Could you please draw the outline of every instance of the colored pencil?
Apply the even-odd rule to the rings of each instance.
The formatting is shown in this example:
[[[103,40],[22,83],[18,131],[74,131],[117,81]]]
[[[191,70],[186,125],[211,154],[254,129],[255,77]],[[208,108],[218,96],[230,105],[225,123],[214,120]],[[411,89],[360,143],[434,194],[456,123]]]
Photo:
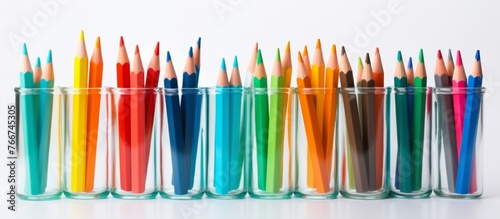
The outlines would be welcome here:
[[[288,41],[286,45],[284,54],[281,60],[281,62],[283,74],[285,77],[284,87],[289,87],[291,86],[292,72],[291,51],[290,53],[290,41]]]
[[[458,163],[456,141],[455,125],[453,107],[453,102],[452,95],[440,95],[438,98],[438,106],[439,110],[437,112],[442,114],[442,121],[438,121],[438,130],[442,131],[443,141],[443,148],[445,156],[445,160],[448,188],[451,193],[455,193],[456,178]],[[435,79],[436,87],[441,88],[446,88],[451,87],[449,76],[446,69],[442,56],[440,49],[438,52],[436,65],[435,72]]]
[[[414,90],[413,99],[412,97],[413,104],[413,108],[412,112],[411,117],[413,121],[409,124],[412,124],[411,128],[412,132],[411,136],[412,140],[411,149],[412,150],[411,154],[413,171],[412,184],[413,191],[418,191],[421,189],[422,181],[422,170],[424,162],[423,163],[425,125],[426,107],[426,97],[427,77],[424,60],[423,51],[422,48],[419,53],[419,60],[417,64],[413,82]]]
[[[132,90],[130,92],[130,111],[131,127],[134,127],[131,130],[131,168],[132,192],[137,193],[141,193],[145,191],[145,178],[146,174],[144,172],[146,168],[145,151],[145,122],[144,118],[145,110],[145,100],[143,90],[140,89],[144,87],[144,70],[138,45],[137,47],[136,45],[134,58],[132,64],[130,76],[130,86]]]
[[[192,94],[193,102],[195,105],[194,110],[194,114],[192,117],[193,121],[192,142],[191,158],[190,183],[190,189],[193,188],[194,182],[194,178],[196,164],[196,160],[198,149],[198,140],[200,136],[200,130],[202,102],[202,95],[197,92]],[[193,61],[195,69],[196,75],[195,87],[193,88],[198,88],[199,79],[201,66],[201,37],[198,37],[197,44],[194,49],[193,56]],[[200,162],[203,163],[204,161],[204,156],[200,156]],[[201,174],[205,174],[202,171]]]
[[[312,161],[312,153],[311,156],[309,150],[308,153],[308,159],[307,164],[308,162],[307,182],[308,186],[312,188],[316,188],[315,187],[314,180],[315,182],[314,175],[314,169]],[[303,59],[307,74],[310,75],[311,75],[312,71],[308,54],[308,51],[307,46],[304,46],[302,55],[302,59]],[[308,148],[310,148],[309,145]]]
[[[310,74],[311,76],[312,71],[311,67],[310,60],[308,53],[308,50],[307,46],[304,46],[302,56],[306,70],[309,76]]]
[[[408,124],[409,119],[408,116],[408,110],[407,95],[397,94],[396,92],[395,106],[396,104],[396,113],[397,135],[398,146],[399,178],[399,184],[401,192],[408,193],[412,191],[411,180],[411,167],[410,136]],[[401,52],[398,50],[397,63],[394,78],[394,83],[396,88],[407,88],[407,79],[405,71],[405,67],[402,58]]]
[[[348,138],[350,154],[352,160],[356,191],[359,192],[365,192],[369,190],[367,164],[363,154],[363,146],[359,115],[356,94],[350,94],[343,90],[342,98],[344,107],[347,137]],[[352,70],[344,47],[342,47],[341,55],[341,59],[339,71],[339,77],[342,88],[355,88]]]
[[[319,38],[316,43],[316,47],[311,68],[311,82],[313,88],[325,88],[325,66],[322,49],[321,42]],[[321,136],[323,135],[324,109],[324,95],[322,91],[318,91],[315,96],[316,109],[318,118],[318,122]],[[327,147],[324,144],[323,147]],[[322,149],[326,151],[326,148]]]
[[[336,46],[337,45],[333,44],[330,53],[326,67],[325,78],[325,89],[328,89],[325,93],[325,104],[324,117],[322,141],[323,144],[326,149],[325,152],[325,160],[327,179],[327,185],[331,184],[330,183],[332,167],[333,156],[334,146],[335,148],[334,142],[335,128],[337,112],[337,102],[338,94],[337,90],[338,84],[338,78],[339,70]]]
[[[245,152],[245,145],[241,144],[242,140],[241,131],[241,111],[243,90],[239,71],[238,62],[237,56],[234,56],[233,66],[229,82],[230,86],[232,89],[230,100],[230,113],[231,117],[230,130],[231,134],[230,135],[231,142],[230,143],[230,171],[229,176],[230,190],[234,190],[238,188],[240,184],[242,176],[243,170],[243,164]]]
[[[123,93],[118,101],[118,128],[120,175],[120,188],[125,191],[132,191],[131,176],[131,163],[130,159],[131,153],[131,141],[130,137],[131,133],[130,114],[130,96]],[[117,75],[117,87],[123,89],[130,88],[130,64],[126,49],[124,42],[123,37],[120,37],[120,40],[116,67]]]
[[[379,94],[378,91],[375,95],[375,123],[376,129],[375,133],[376,151],[376,160],[377,182],[377,188],[381,188],[383,180],[383,176],[384,144],[384,93]],[[381,59],[379,48],[377,47],[375,51],[374,60],[372,65],[373,73],[374,77],[375,87],[380,88],[384,88],[384,72]]]
[[[158,87],[159,78],[160,72],[159,49],[159,42],[157,42],[155,47],[154,52],[148,65],[145,86],[149,90],[146,90],[145,97],[145,163],[146,161],[144,173],[147,175],[150,156],[151,147],[152,141],[154,118],[155,114],[156,102],[156,94],[153,89]]]
[[[447,72],[449,76],[449,77],[453,78],[453,77],[455,70],[455,63],[454,63],[451,49],[449,49],[448,52],[448,57],[446,65]]]
[[[26,179],[25,190],[26,194],[33,195],[41,194],[40,183],[40,175],[38,170],[39,166],[39,161],[36,124],[34,107],[33,106],[34,99],[33,95],[21,95],[20,99],[22,107],[21,109],[21,114],[23,131],[24,145],[26,164]],[[26,44],[23,44],[23,54],[20,75],[20,88],[34,88],[34,81],[33,72],[28,55]]]
[[[284,117],[286,109],[284,105],[284,99],[288,99],[279,90],[277,94],[275,90],[271,91],[270,100],[269,125],[267,162],[266,191],[273,193],[277,193],[281,187],[283,162],[283,144],[284,122],[285,118]],[[271,88],[273,89],[284,88],[285,78],[282,70],[280,52],[278,48],[277,50],[271,78]]]
[[[86,160],[86,159],[87,121],[87,96],[84,90],[77,90],[77,94],[73,95],[73,103],[72,136],[72,154],[71,159],[72,163],[71,178],[71,190],[74,192],[85,192]],[[81,31],[76,55],[74,59],[74,88],[79,89],[83,89],[87,88],[88,67],[89,63],[85,46],[84,35],[83,31]]]
[[[288,41],[286,45],[284,54],[282,60],[281,59],[282,70],[285,77],[284,87],[288,88],[291,86],[292,70],[292,64],[290,48],[290,41]],[[292,151],[292,107],[288,107],[288,103],[292,102],[293,95],[288,95],[288,100],[286,97],[283,104],[286,108],[285,115],[282,116],[287,119],[282,121],[287,124],[287,131],[288,151]],[[289,153],[288,161],[288,166],[292,166],[292,153]],[[289,168],[289,176],[288,178],[289,182],[292,182],[292,168]],[[285,132],[283,132],[283,140],[284,138]]]
[[[258,187],[261,190],[266,190],[267,159],[268,154],[269,118],[269,103],[267,92],[267,77],[261,52],[259,48],[257,57],[254,75],[254,87],[260,89],[255,91],[255,126],[257,150],[257,155]]]
[[[90,89],[88,94],[87,101],[88,101],[87,110],[88,115],[87,124],[87,140],[86,151],[87,151],[85,183],[85,192],[90,192],[94,189],[94,184],[96,161],[96,157],[97,143],[99,131],[99,119],[101,96],[101,91]],[[90,60],[89,75],[89,79],[88,88],[101,88],[102,84],[103,62],[100,42],[100,38],[98,36],[93,53]]]
[[[457,154],[460,158],[460,154],[463,126],[463,122],[465,112],[466,102],[466,93],[462,89],[467,87],[467,77],[464,68],[460,51],[460,49],[457,53],[457,61],[452,80],[452,89],[454,92],[453,96],[455,123],[457,147]]]
[[[189,184],[188,179],[189,169],[186,160],[183,129],[183,124],[181,120],[181,114],[178,91],[178,82],[171,57],[169,52],[167,52],[165,73],[164,80],[164,86],[167,90],[165,96],[165,102],[167,119],[171,152],[172,165],[174,192],[177,195],[187,194]]]
[[[41,90],[39,102],[40,104],[39,119],[39,131],[40,135],[39,148],[40,176],[41,180],[40,187],[41,193],[44,193],[47,184],[48,168],[48,162],[50,147],[50,142],[52,119],[53,99],[53,95],[48,93],[52,90]],[[43,68],[40,84],[40,88],[45,89],[52,89],[54,86],[54,74],[52,58],[52,53],[50,49],[47,58],[46,63]]]
[[[214,166],[214,182],[216,193],[221,194],[226,194],[230,191],[229,183],[230,179],[229,175],[230,171],[230,148],[231,139],[230,132],[231,118],[227,116],[230,115],[230,98],[229,85],[225,61],[225,59],[222,59],[221,67],[219,73],[216,86],[215,109],[216,114],[215,117]]]
[[[475,151],[477,135],[478,135],[479,116],[481,111],[481,90],[483,77],[479,50],[476,51],[475,59],[472,66],[471,74],[468,78],[467,85],[468,90],[467,94],[464,118],[462,139],[462,143],[460,151],[460,156],[458,164],[458,168],[456,189],[456,193],[461,194],[466,194],[475,192],[475,190],[470,190],[471,182],[475,183],[474,173],[475,171],[474,163],[476,151]]]
[[[372,191],[377,190],[376,185],[376,164],[375,131],[375,117],[373,109],[374,107],[374,93],[367,91],[366,93],[361,95],[362,105],[362,129],[364,152],[365,158],[367,163],[369,186],[369,190]],[[365,64],[363,68],[363,71],[361,83],[361,87],[369,88],[373,88],[375,86],[369,53],[366,53]]]
[[[197,44],[195,48],[194,47],[193,55],[193,59],[196,73],[198,78],[196,79],[198,84],[201,65],[201,37],[199,37],[197,41]]]
[[[297,75],[297,83],[299,96],[299,100],[304,124],[308,141],[307,147],[310,154],[309,158],[311,161],[314,173],[313,172],[314,180],[314,187],[318,193],[326,193],[330,191],[328,180],[329,175],[325,173],[326,169],[324,163],[325,154],[322,144],[321,134],[319,131],[319,126],[317,118],[314,99],[313,95],[305,93],[304,89],[312,88],[311,80],[306,68],[303,58],[299,51],[298,57],[299,65]]]

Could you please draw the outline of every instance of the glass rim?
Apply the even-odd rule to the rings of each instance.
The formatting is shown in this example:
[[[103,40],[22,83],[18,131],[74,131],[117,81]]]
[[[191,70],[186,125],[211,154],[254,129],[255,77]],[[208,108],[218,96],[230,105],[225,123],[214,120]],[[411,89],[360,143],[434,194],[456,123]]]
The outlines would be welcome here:
[[[433,88],[433,93],[436,94],[440,94],[444,95],[449,94],[463,94],[470,93],[471,91],[475,93],[479,93],[484,94],[486,91],[486,87],[473,87],[475,88],[467,87],[437,87]]]
[[[367,92],[381,94],[390,94],[393,89],[393,87],[388,86],[386,87],[339,87],[339,93],[342,94],[355,94]]]
[[[49,92],[50,93],[54,93],[59,94],[57,93],[62,93],[62,88],[57,86],[58,87],[48,88],[22,88],[18,86],[16,87],[14,87],[14,92],[17,94],[37,94],[43,91],[45,91],[45,93]]]

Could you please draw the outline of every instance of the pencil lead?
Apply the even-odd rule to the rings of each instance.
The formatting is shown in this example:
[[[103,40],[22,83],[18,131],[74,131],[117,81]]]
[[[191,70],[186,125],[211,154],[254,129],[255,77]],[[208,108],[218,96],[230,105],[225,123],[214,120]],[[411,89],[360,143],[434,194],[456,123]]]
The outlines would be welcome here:
[[[120,42],[119,46],[121,47],[124,46],[124,41],[123,36],[120,36]]]
[[[371,65],[371,63],[369,53],[366,53],[365,63],[369,65]]]
[[[221,65],[221,69],[222,71],[226,71],[226,67],[225,60],[223,57]]]
[[[337,54],[336,48],[336,44],[332,44],[332,53]]]
[[[263,62],[261,51],[259,48],[257,58],[257,65],[264,63]]]
[[[480,50],[477,50],[475,56],[476,61],[480,61]]]
[[[197,41],[197,46],[199,50],[201,47],[201,37],[199,37]]]
[[[438,59],[442,59],[442,55],[441,50],[438,50],[438,54],[437,55]]]
[[[277,48],[275,60],[279,62],[281,62],[280,53],[280,52],[279,48]]]
[[[41,66],[41,62],[40,57],[37,57],[35,65],[35,67],[40,67]]]
[[[362,67],[361,68],[363,67],[363,63],[361,58],[359,55],[358,60],[358,67]]]
[[[189,52],[189,57],[191,57],[192,59],[193,55],[193,49],[194,48],[190,47]]]
[[[139,47],[140,46],[136,45],[135,50],[135,54],[139,54]]]
[[[96,47],[98,49],[102,48],[101,47],[100,39],[99,35],[96,40],[95,48]]]
[[[376,46],[375,55],[379,55],[379,47],[377,47]]]
[[[342,46],[341,51],[341,55],[344,55],[346,53],[345,48],[346,47]]]
[[[397,58],[398,62],[402,62],[402,55],[400,50],[399,49],[397,56]]]
[[[463,65],[461,54],[460,50],[457,51],[457,56],[456,60],[457,58],[456,62],[457,66],[459,66]]]
[[[159,42],[157,42],[155,48],[154,53],[157,57],[159,54]]]
[[[80,32],[80,41],[85,41],[84,38],[84,32],[82,29]]]
[[[238,68],[238,60],[237,56],[234,56],[233,67],[234,68]]]
[[[48,64],[52,62],[52,50],[49,50],[48,53],[46,63]]]
[[[285,53],[290,53],[290,41],[288,41],[285,49]]]
[[[303,56],[308,56],[308,50],[306,44],[303,49],[302,57]]]
[[[167,51],[167,56],[166,54],[167,58],[166,56],[166,61],[169,62],[171,61],[171,56],[169,51]]]
[[[424,60],[423,49],[420,49],[419,54],[419,61],[420,63],[424,63]]]
[[[28,56],[27,47],[26,43],[24,43],[23,46],[23,55]]]
[[[303,63],[303,59],[300,51],[298,53],[298,60],[299,62]]]
[[[318,37],[316,44],[316,49],[320,49],[321,47],[321,42],[319,38]]]
[[[408,61],[407,69],[408,68],[409,69],[413,68],[412,59],[412,57],[410,57]]]
[[[451,60],[453,63],[452,51],[450,48],[448,51],[448,60]]]

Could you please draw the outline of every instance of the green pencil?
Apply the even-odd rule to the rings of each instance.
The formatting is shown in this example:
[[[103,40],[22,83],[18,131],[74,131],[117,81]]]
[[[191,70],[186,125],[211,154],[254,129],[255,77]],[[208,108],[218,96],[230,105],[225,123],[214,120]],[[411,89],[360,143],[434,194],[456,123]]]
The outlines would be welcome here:
[[[414,169],[412,178],[413,180],[412,187],[413,185],[413,191],[417,191],[421,189],[422,178],[423,150],[424,137],[425,119],[425,113],[426,93],[427,79],[425,67],[423,54],[423,50],[421,48],[419,55],[419,60],[416,71],[414,79],[414,86],[413,109],[413,125],[412,132],[413,130],[412,141],[412,165]]]
[[[253,81],[254,81],[255,95],[255,129],[256,133],[257,155],[258,186],[259,190],[266,190],[266,180],[267,162],[268,144],[268,140],[269,132],[268,134],[269,120],[269,107],[267,91],[267,78],[265,69],[262,57],[261,51],[259,48],[256,64],[254,76]]]

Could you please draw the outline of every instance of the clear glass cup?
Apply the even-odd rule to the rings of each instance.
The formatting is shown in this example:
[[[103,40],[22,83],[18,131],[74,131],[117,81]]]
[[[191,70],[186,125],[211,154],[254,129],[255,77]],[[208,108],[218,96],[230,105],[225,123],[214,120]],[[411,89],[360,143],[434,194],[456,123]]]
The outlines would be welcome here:
[[[305,89],[297,88],[294,93],[294,99],[296,101],[296,112],[293,117],[293,127],[297,129],[295,137],[293,137],[295,152],[295,185],[294,191],[295,197],[315,199],[328,199],[337,197],[339,190],[337,179],[337,164],[338,160],[337,155],[337,131],[338,88],[309,88]]]
[[[109,193],[109,185],[108,144],[107,139],[111,129],[111,124],[108,119],[109,112],[107,102],[108,92],[108,88],[62,88],[64,99],[64,114],[62,121],[64,124],[64,152],[63,156],[64,172],[63,190],[66,197],[78,199],[99,199],[106,198]]]
[[[379,87],[373,88],[359,87],[357,88],[340,88],[339,103],[339,114],[338,118],[339,124],[338,133],[339,137],[340,159],[340,193],[347,198],[364,199],[381,199],[387,197],[390,191],[389,179],[388,174],[389,168],[388,164],[390,156],[388,152],[390,135],[390,122],[391,88],[383,88]]]
[[[160,118],[159,136],[161,136],[160,149],[160,194],[163,198],[172,199],[199,199],[203,197],[206,187],[206,152],[207,142],[206,113],[206,88],[186,88],[180,89],[164,88],[160,88],[159,102]]]
[[[483,96],[486,90],[485,88],[451,88],[434,88],[433,97],[433,118],[432,131],[434,145],[432,154],[433,176],[433,189],[436,195],[443,197],[464,199],[479,198],[483,193],[483,101]]]
[[[391,145],[390,173],[391,183],[391,195],[396,197],[409,198],[426,198],[432,193],[431,184],[431,127],[432,103],[432,89],[416,87],[410,88],[401,88],[395,87],[391,96],[393,104],[391,106],[391,128],[392,126]]]
[[[158,192],[157,167],[157,156],[161,140],[159,132],[160,126],[160,108],[159,97],[157,88],[110,88],[110,97],[112,133],[110,139],[112,148],[112,159],[113,163],[112,174],[112,187],[111,192],[114,197],[122,199],[150,199],[155,198]]]
[[[62,191],[62,173],[61,152],[63,147],[62,143],[64,139],[62,131],[64,125],[61,121],[61,117],[64,115],[63,100],[60,88],[18,88],[15,89],[16,104],[15,106],[17,122],[16,127],[16,139],[10,139],[16,141],[17,151],[17,172],[16,191],[19,198],[26,200],[51,200],[60,198]],[[10,157],[14,159],[16,155]]]
[[[206,130],[208,135],[207,140],[208,155],[207,176],[207,188],[206,193],[208,198],[229,199],[235,199],[244,198],[247,193],[245,162],[247,147],[247,143],[250,138],[246,135],[247,131],[250,127],[248,120],[249,120],[248,102],[250,97],[249,89],[243,88],[222,88],[207,88],[207,122],[208,126]]]
[[[254,88],[250,94],[253,97],[251,101],[251,118],[249,122],[253,131],[251,146],[251,157],[248,158],[251,162],[249,177],[249,193],[251,197],[263,199],[285,199],[290,198],[293,192],[293,184],[292,159],[293,151],[291,138],[294,136],[292,127],[292,116],[294,112],[293,88]]]

